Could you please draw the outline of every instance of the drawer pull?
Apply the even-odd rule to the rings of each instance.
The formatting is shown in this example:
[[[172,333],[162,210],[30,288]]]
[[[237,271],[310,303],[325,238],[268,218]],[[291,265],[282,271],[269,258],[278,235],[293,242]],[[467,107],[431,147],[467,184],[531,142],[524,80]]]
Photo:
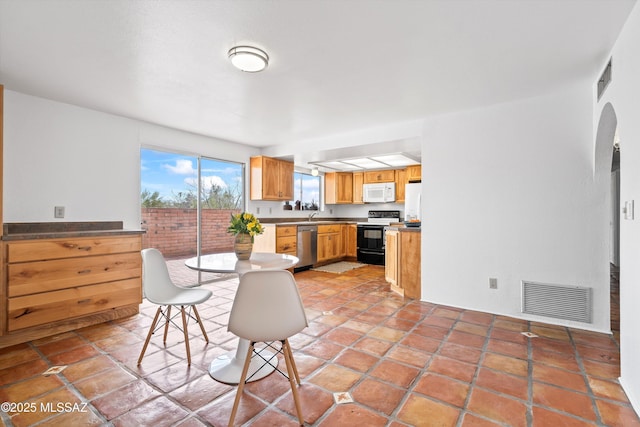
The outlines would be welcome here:
[[[89,269],[84,269],[86,270],[82,270],[78,271],[78,274],[87,274],[91,272],[93,270]]]
[[[22,313],[13,317],[13,319],[19,319],[21,317],[29,314],[33,312],[32,311],[30,308],[25,308]]]
[[[68,243],[63,243],[63,247],[72,249],[76,247],[78,246],[76,244]]]
[[[78,250],[86,251],[90,251],[91,250],[91,246],[81,246],[83,247],[78,247]]]
[[[79,304],[86,304],[91,302],[91,299],[89,298],[85,299],[79,300],[76,302]]]

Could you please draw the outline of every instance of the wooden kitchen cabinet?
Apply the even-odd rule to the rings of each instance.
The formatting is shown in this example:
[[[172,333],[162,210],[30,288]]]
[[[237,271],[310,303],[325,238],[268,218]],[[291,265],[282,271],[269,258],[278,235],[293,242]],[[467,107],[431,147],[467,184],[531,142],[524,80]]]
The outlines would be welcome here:
[[[4,243],[6,291],[4,303],[6,315],[2,329],[3,335],[0,339],[0,347],[11,345],[102,322],[136,314],[142,301],[142,262],[140,254],[142,244],[140,235],[120,235],[105,237],[78,237],[8,241]]]
[[[348,258],[357,259],[357,224],[345,224],[343,227],[343,231],[346,231],[343,234],[343,239],[346,235],[345,250],[345,256]]]
[[[395,178],[396,190],[395,188],[396,203],[404,203],[405,199],[405,186],[407,182],[406,175],[406,169],[399,169],[395,171]]]
[[[404,293],[398,285],[398,238],[399,232],[396,230],[387,230],[385,234],[386,238],[385,247],[385,280],[390,283],[391,290],[404,296]]]
[[[409,182],[421,182],[421,165],[413,165],[411,166],[407,166],[406,171],[406,181]]]
[[[388,229],[386,233],[385,258],[385,280],[390,283],[391,290],[407,298],[417,299],[421,298],[421,231],[408,231],[401,229]]]
[[[318,225],[317,246],[317,262],[319,263],[340,258],[342,250],[342,224],[333,224],[329,225]]]
[[[289,225],[285,226],[276,226],[276,253],[281,253],[290,255],[297,256],[297,226],[293,225]]]
[[[364,184],[373,183],[395,182],[395,170],[391,169],[387,170],[368,171],[364,172]]]
[[[264,156],[257,156],[250,159],[250,196],[251,200],[256,200],[289,201],[293,200],[293,185],[294,163]]]
[[[351,175],[353,175],[353,204],[364,204],[363,197],[363,190],[364,176],[363,172],[355,172]]]
[[[327,172],[325,175],[325,204],[349,204],[353,203],[353,174],[350,172]]]
[[[399,233],[399,238],[398,275],[399,285],[404,291],[404,296],[410,298],[417,299],[421,299],[421,232],[409,231],[403,231]]]

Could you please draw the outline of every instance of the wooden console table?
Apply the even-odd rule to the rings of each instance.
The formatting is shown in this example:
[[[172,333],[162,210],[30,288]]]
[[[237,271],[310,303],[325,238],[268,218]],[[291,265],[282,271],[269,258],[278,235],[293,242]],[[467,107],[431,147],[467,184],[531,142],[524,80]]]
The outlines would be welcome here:
[[[123,230],[121,222],[106,222],[60,223],[21,223],[5,224],[2,237],[3,259],[2,291],[0,295],[0,304],[2,315],[0,319],[0,348],[136,314],[142,301],[141,272],[141,240],[142,230]]]

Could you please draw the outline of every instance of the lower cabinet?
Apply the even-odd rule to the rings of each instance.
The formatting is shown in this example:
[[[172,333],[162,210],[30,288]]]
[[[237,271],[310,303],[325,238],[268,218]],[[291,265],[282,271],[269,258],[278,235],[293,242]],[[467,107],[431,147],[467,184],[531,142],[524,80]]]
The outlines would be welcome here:
[[[136,314],[142,301],[141,267],[142,263],[140,253],[142,244],[140,235],[120,235],[107,237],[81,237],[8,241],[4,243],[6,292],[2,298],[3,314],[0,341],[0,348],[61,332]]]
[[[342,224],[333,224],[329,225],[318,225],[317,244],[317,262],[319,263],[343,257],[342,244]]]
[[[385,279],[390,285],[392,290],[404,296],[404,292],[398,285],[398,242],[399,232],[396,230],[386,230],[385,255]]]
[[[356,224],[350,224],[337,223],[333,224],[319,224],[317,238],[317,257],[316,264],[322,264],[345,259],[352,260],[357,259],[357,228]],[[297,256],[297,225],[280,225],[266,224],[264,233],[255,237],[253,250],[256,252],[274,252],[288,254]]]
[[[343,226],[343,235],[345,250],[345,256],[348,258],[353,259],[357,258],[357,225],[353,224],[347,224]]]
[[[385,280],[390,283],[391,290],[407,298],[417,299],[421,299],[421,233],[418,231],[399,231],[396,229],[390,229],[386,231],[385,260]]]
[[[276,253],[280,253],[285,254],[296,256],[297,254],[297,226],[293,225],[289,225],[285,226],[276,226]]]
[[[421,299],[421,232],[409,231],[400,231],[399,245],[398,268],[399,273],[398,275],[399,285],[404,291],[404,296],[413,299]]]

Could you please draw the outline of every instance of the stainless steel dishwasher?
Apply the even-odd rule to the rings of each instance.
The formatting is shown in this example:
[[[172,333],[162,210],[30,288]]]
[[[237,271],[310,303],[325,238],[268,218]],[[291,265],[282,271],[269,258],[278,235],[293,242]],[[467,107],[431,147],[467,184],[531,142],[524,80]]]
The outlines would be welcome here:
[[[317,262],[317,225],[298,225],[297,230],[297,256],[300,262],[296,265],[295,270],[310,267]]]

